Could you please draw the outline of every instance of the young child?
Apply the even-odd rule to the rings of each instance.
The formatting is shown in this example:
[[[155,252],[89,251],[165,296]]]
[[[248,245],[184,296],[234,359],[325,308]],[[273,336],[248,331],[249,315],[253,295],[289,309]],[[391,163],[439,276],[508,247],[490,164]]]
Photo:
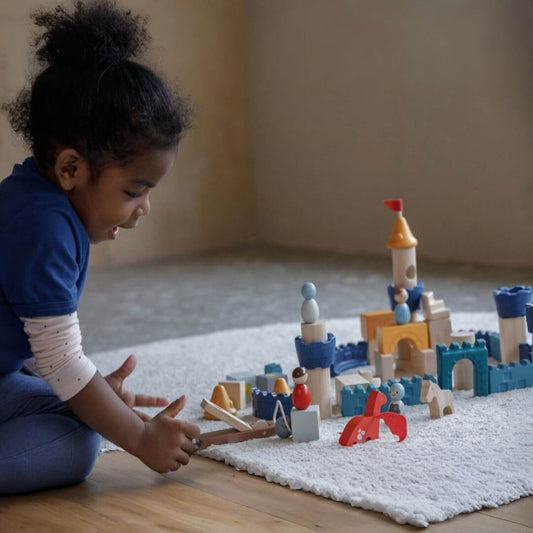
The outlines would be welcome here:
[[[136,406],[165,406],[169,402],[163,398],[135,395],[124,390],[123,381],[135,368],[135,358],[131,355],[117,371],[103,378],[82,351],[80,330],[76,310],[87,272],[89,245],[119,237],[119,228],[133,228],[150,211],[149,192],[168,174],[174,162],[179,141],[187,126],[186,105],[172,94],[155,72],[135,61],[148,42],[144,19],[118,7],[110,0],[77,1],[68,9],[60,7],[50,11],[39,11],[31,17],[42,32],[36,40],[37,58],[44,67],[27,89],[8,108],[11,124],[30,143],[33,156],[14,166],[12,174],[0,183],[0,494],[19,493],[80,482],[90,473],[97,457],[101,434],[159,472],[169,472],[187,464],[199,432],[197,425],[174,418],[186,404],[183,395],[152,418],[132,410]],[[31,376],[22,370],[25,360],[34,356],[40,377]]]

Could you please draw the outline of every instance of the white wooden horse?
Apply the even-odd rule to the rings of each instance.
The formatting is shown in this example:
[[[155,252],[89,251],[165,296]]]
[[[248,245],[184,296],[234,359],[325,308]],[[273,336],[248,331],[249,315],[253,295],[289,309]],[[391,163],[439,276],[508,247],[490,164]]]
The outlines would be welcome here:
[[[420,398],[421,402],[429,404],[431,419],[440,418],[443,416],[454,413],[453,402],[453,396],[452,391],[446,389],[444,390],[440,389],[438,384],[430,380],[423,380]]]

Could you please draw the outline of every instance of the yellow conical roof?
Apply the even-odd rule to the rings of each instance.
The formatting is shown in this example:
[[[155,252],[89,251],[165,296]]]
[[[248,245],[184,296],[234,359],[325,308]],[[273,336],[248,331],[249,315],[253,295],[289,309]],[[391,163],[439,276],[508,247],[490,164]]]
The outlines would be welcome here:
[[[414,236],[405,218],[400,215],[396,219],[391,233],[386,245],[390,249],[400,249],[404,248],[415,247],[418,245],[418,241]]]

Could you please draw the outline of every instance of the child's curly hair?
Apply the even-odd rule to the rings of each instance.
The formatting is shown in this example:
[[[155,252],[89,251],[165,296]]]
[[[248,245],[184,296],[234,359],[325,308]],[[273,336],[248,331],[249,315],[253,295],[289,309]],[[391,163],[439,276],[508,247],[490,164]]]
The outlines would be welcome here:
[[[31,17],[36,26],[43,30],[34,40],[38,62],[44,66],[28,89],[24,89],[12,103],[6,106],[13,129],[22,135],[31,146],[34,157],[44,169],[53,165],[55,147],[60,144],[75,148],[88,162],[94,174],[98,175],[100,168],[111,162],[120,163],[143,150],[156,148],[165,149],[177,146],[180,138],[189,126],[190,106],[186,100],[172,93],[160,77],[147,67],[131,59],[140,57],[149,40],[145,18],[117,7],[115,0],[76,0],[71,11],[60,5],[51,11],[37,10]]]

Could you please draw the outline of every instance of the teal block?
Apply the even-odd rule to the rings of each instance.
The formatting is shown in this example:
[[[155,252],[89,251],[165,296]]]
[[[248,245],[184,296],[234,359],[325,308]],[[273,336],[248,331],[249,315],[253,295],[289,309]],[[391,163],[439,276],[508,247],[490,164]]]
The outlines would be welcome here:
[[[488,353],[484,339],[477,339],[474,345],[465,341],[460,347],[458,343],[451,343],[449,348],[442,344],[437,345],[437,367],[438,383],[441,389],[447,389],[452,390],[452,371],[456,362],[463,359],[468,359],[473,363],[474,373],[474,394],[477,396],[487,396],[489,392],[488,365]]]

